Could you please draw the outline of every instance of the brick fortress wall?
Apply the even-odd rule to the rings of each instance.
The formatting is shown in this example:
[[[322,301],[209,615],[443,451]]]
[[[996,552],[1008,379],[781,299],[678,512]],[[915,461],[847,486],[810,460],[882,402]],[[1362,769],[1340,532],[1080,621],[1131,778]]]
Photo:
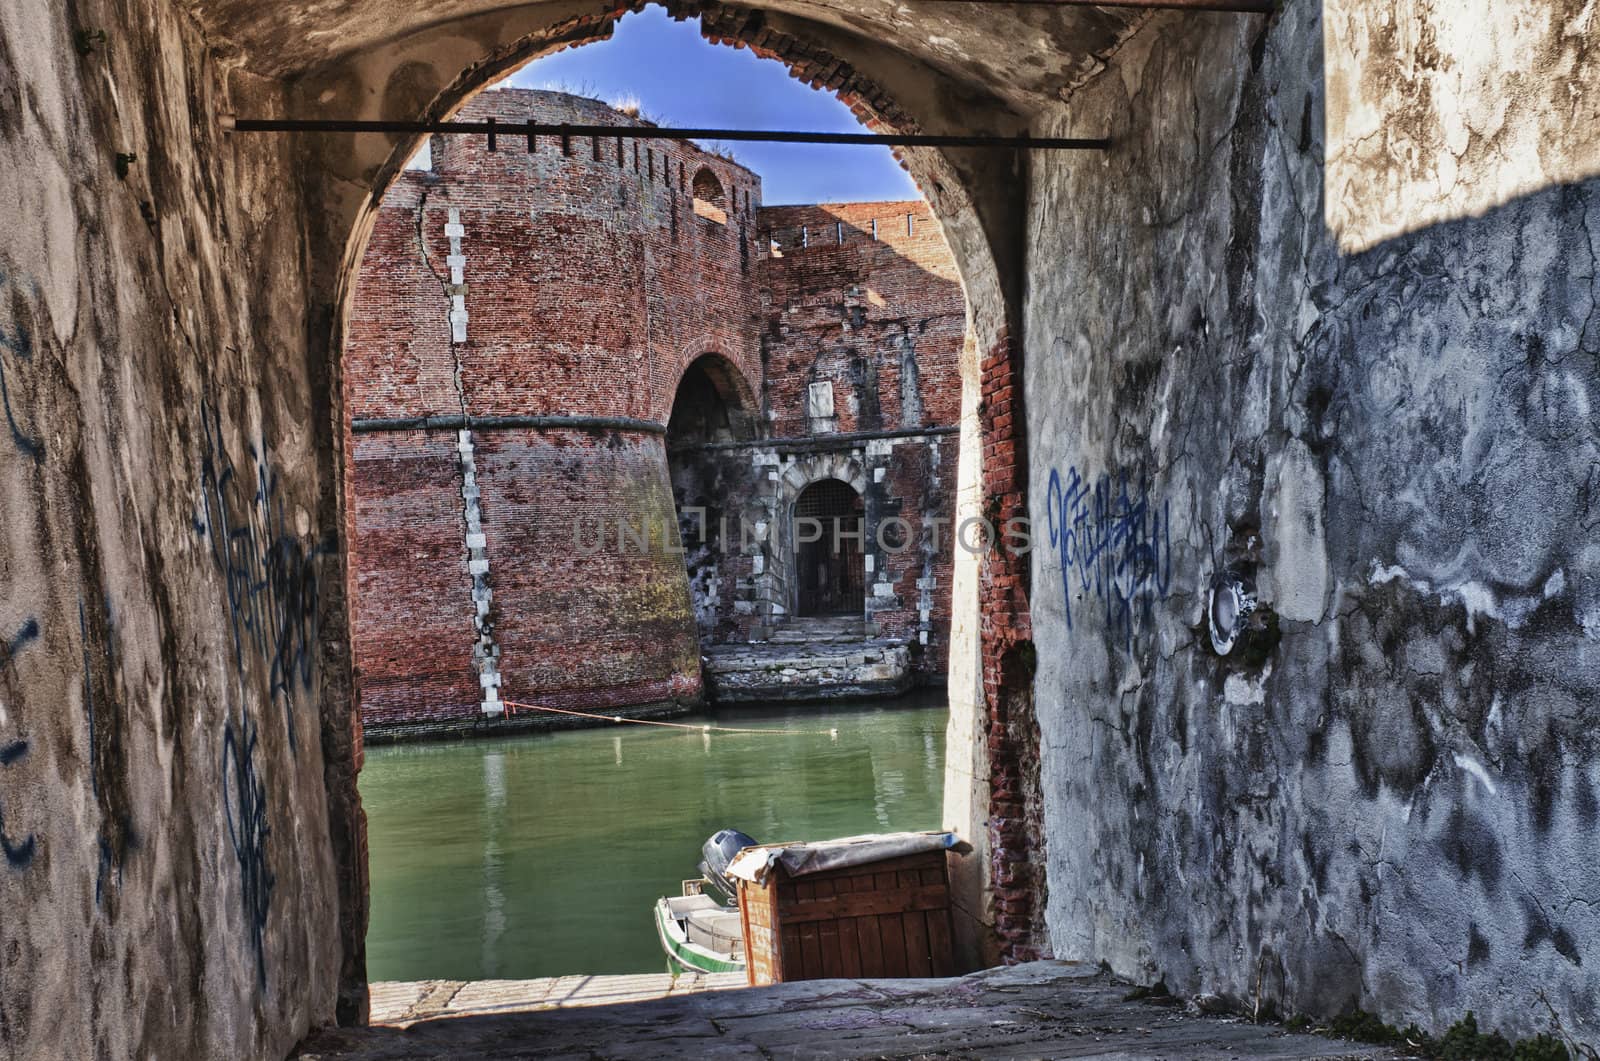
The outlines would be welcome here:
[[[925,547],[924,516],[950,513],[954,484],[957,365],[965,318],[959,283],[936,226],[921,203],[762,209],[760,179],[739,165],[683,142],[541,137],[530,152],[522,135],[501,135],[493,153],[482,136],[436,139],[430,171],[408,171],[387,194],[361,270],[347,341],[356,661],[364,721],[377,728],[500,719],[506,699],[590,711],[692,704],[700,699],[699,639],[755,636],[786,616],[785,496],[798,478],[835,474],[858,486],[872,519],[899,514],[915,529],[910,545],[868,571],[869,610],[882,631],[927,645],[926,672],[942,674],[949,617],[948,527],[939,551]],[[685,369],[707,354],[740,428],[698,437],[668,458],[667,426]],[[508,89],[478,96],[462,118],[623,125],[642,123],[592,99]],[[692,482],[736,522],[727,540],[683,540],[696,580],[661,539]],[[806,417],[811,382],[832,383],[838,409],[833,420]],[[788,247],[788,230],[815,215],[835,243]],[[769,540],[741,543],[737,516],[768,524]],[[651,543],[641,550],[631,535],[648,528]],[[770,237],[786,243],[782,258],[769,254]]]
[[[856,439],[846,448],[796,444],[774,454],[792,479],[794,466],[846,462],[859,470],[866,511],[867,613],[882,635],[906,638],[923,649],[920,666],[925,678],[942,679],[947,662],[957,436],[960,401],[959,360],[967,332],[965,303],[955,264],[926,203],[911,201],[764,208],[760,218],[775,250],[760,269],[764,315],[761,343],[765,402],[773,437],[823,441],[835,434]],[[888,520],[903,521],[879,535]]]

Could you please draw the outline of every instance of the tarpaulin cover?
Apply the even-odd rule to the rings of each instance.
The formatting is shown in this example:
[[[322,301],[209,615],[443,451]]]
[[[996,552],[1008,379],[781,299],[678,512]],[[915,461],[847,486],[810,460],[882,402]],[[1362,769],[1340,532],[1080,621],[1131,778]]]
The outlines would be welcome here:
[[[790,878],[932,851],[953,850],[963,854],[970,852],[971,846],[951,832],[903,832],[865,835],[825,841],[753,846],[742,849],[729,866],[729,875],[754,883],[762,882],[773,865],[781,865]]]

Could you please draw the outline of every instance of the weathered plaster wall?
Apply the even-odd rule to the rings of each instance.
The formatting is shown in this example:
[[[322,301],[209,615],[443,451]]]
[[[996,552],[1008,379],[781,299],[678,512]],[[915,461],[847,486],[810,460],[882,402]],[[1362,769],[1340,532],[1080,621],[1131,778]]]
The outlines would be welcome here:
[[[0,12],[0,794],[0,1058],[282,1056],[311,1025],[333,1020],[342,953],[334,844],[360,844],[348,831],[331,837],[321,707],[341,695],[340,676],[322,660],[343,638],[329,396],[305,356],[310,295],[303,278],[304,217],[288,177],[294,162],[278,143],[224,144],[210,121],[221,110],[277,111],[281,100],[267,85],[218,67],[195,24],[171,4],[148,0],[111,4],[8,0]]]
[[[1536,149],[1545,175],[1593,171],[1581,154],[1594,151],[1594,6],[1568,2],[1479,10],[1441,3],[1291,2],[1275,20],[1156,15],[1131,36],[1050,127],[1107,129],[1118,144],[1105,158],[1040,158],[1031,199],[1026,367],[1031,511],[1037,533],[1032,594],[1049,872],[1047,923],[1057,955],[1107,959],[1120,973],[1254,1005],[1325,1014],[1357,1005],[1438,1028],[1474,1009],[1483,1025],[1518,1034],[1556,1027],[1580,1041],[1600,1041],[1600,928],[1594,870],[1600,859],[1600,326],[1595,306],[1600,185],[1508,177]],[[1212,580],[1230,570],[1262,600],[1250,631],[1226,658],[1212,648],[1205,607]],[[1492,122],[1457,144],[1449,85],[1492,94],[1504,76],[1519,86]],[[1448,168],[1443,199],[1397,192]],[[1441,205],[1502,200],[1477,216],[1441,218]]]

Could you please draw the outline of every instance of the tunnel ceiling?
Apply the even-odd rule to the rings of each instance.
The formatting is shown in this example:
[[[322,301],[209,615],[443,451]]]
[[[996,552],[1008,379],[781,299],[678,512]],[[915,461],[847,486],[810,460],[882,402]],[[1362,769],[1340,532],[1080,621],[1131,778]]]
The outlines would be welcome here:
[[[1054,98],[1100,64],[1097,56],[1113,48],[1133,24],[1150,15],[1131,10],[1035,5],[982,5],[936,0],[888,0],[754,3],[739,5],[812,22],[823,35],[841,32],[925,64],[949,78],[961,92],[996,95],[1022,111]],[[563,2],[511,5],[488,0],[240,0],[200,0],[192,6],[218,52],[254,74],[288,78],[427,29],[498,15],[521,19],[548,9],[550,21],[641,6]],[[670,4],[678,14],[708,8],[712,5]]]

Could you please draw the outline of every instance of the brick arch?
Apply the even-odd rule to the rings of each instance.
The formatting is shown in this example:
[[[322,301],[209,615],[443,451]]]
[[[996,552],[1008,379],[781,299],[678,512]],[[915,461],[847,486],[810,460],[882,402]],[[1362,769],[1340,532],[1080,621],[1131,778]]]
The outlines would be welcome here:
[[[934,148],[910,148],[895,153],[922,190],[956,260],[968,309],[969,341],[963,357],[963,447],[973,453],[960,494],[966,515],[983,513],[997,522],[1026,514],[1020,367],[1013,349],[1022,263],[1013,199],[975,189],[1007,186],[1010,156],[973,162],[970,156]],[[1028,754],[1012,740],[1005,705],[1017,680],[1000,662],[1028,640],[1027,562],[995,553],[955,573],[960,606],[982,612],[957,623],[969,640],[952,644],[952,659],[972,672],[952,684],[951,756],[959,743],[972,777],[1005,777],[1006,764]],[[488,84],[545,54],[609,38],[617,17],[646,7],[646,0],[598,4],[592,12],[539,23],[547,15],[533,5],[518,13],[526,32],[506,43],[484,44],[446,21],[418,31],[382,59],[398,71],[406,60],[434,62],[440,87],[419,106],[417,92],[397,102],[381,91],[357,116],[393,120],[447,120]],[[382,153],[370,154],[339,141],[312,158],[310,196],[322,200],[326,231],[348,233],[342,244],[311,247],[311,285],[335,293],[328,323],[330,366],[325,389],[333,401],[331,425],[342,425],[343,334],[357,275],[382,197],[419,145],[420,137],[395,138]],[[827,41],[853,41],[853,31],[789,14],[776,26],[761,9],[721,4],[706,10],[696,0],[663,0],[674,18],[700,17],[702,33],[710,42],[742,47],[785,64],[800,81],[837,95],[869,129],[890,132],[925,132],[917,117],[883,86],[828,47]],[[341,928],[346,954],[340,989],[341,1021],[364,1009],[365,842],[355,778],[360,758],[359,715],[336,686],[323,725],[329,756],[330,814],[341,842]],[[1002,832],[993,847],[981,818],[954,822],[982,852],[979,883],[961,883],[973,897],[962,905],[978,922],[986,959],[1017,949],[988,935],[996,898],[1018,924],[1031,918],[1031,895],[992,885],[1011,877],[1010,864],[1030,862],[1029,839]],[[302,79],[293,102],[298,113],[319,115],[332,105],[345,118],[357,104],[329,90],[340,70],[330,67],[325,76]],[[348,494],[339,428],[327,446],[342,527],[348,519]],[[954,693],[977,682],[982,698],[957,720]],[[351,689],[347,656],[335,656],[336,685]],[[382,84],[381,62],[360,76]],[[948,123],[935,98],[925,105]],[[440,63],[458,63],[453,72],[438,71]],[[347,593],[329,608],[346,608]]]
[[[679,358],[679,368],[673,377],[671,387],[661,396],[666,404],[660,418],[664,424],[669,422],[678,393],[688,372],[697,366],[708,376],[733,418],[736,437],[746,440],[760,436],[763,425],[760,394],[739,362],[712,343],[698,342],[685,349],[699,351]]]
[[[749,49],[755,55],[784,64],[794,77],[816,90],[833,93],[863,125],[875,131],[913,133],[926,131],[914,116],[884,87],[819,43],[834,31],[818,25],[815,40],[773,28],[764,9],[727,5],[706,6],[699,0],[655,0],[676,20],[700,18],[702,35],[711,43]],[[960,271],[978,353],[1009,347],[1009,311],[999,263],[982,225],[954,224],[972,216],[976,202],[959,170],[942,150],[930,148],[895,149],[894,154],[920,187],[944,232]],[[560,51],[610,39],[618,17],[647,8],[652,0],[604,4],[594,12],[554,21],[490,52],[459,72],[418,111],[382,117],[426,121],[449,119],[483,88],[535,60]],[[387,154],[365,173],[372,190],[358,206],[337,272],[338,303],[345,312],[376,213],[384,194],[425,139],[421,134],[396,138]],[[717,174],[731,203],[738,189],[725,174]]]

